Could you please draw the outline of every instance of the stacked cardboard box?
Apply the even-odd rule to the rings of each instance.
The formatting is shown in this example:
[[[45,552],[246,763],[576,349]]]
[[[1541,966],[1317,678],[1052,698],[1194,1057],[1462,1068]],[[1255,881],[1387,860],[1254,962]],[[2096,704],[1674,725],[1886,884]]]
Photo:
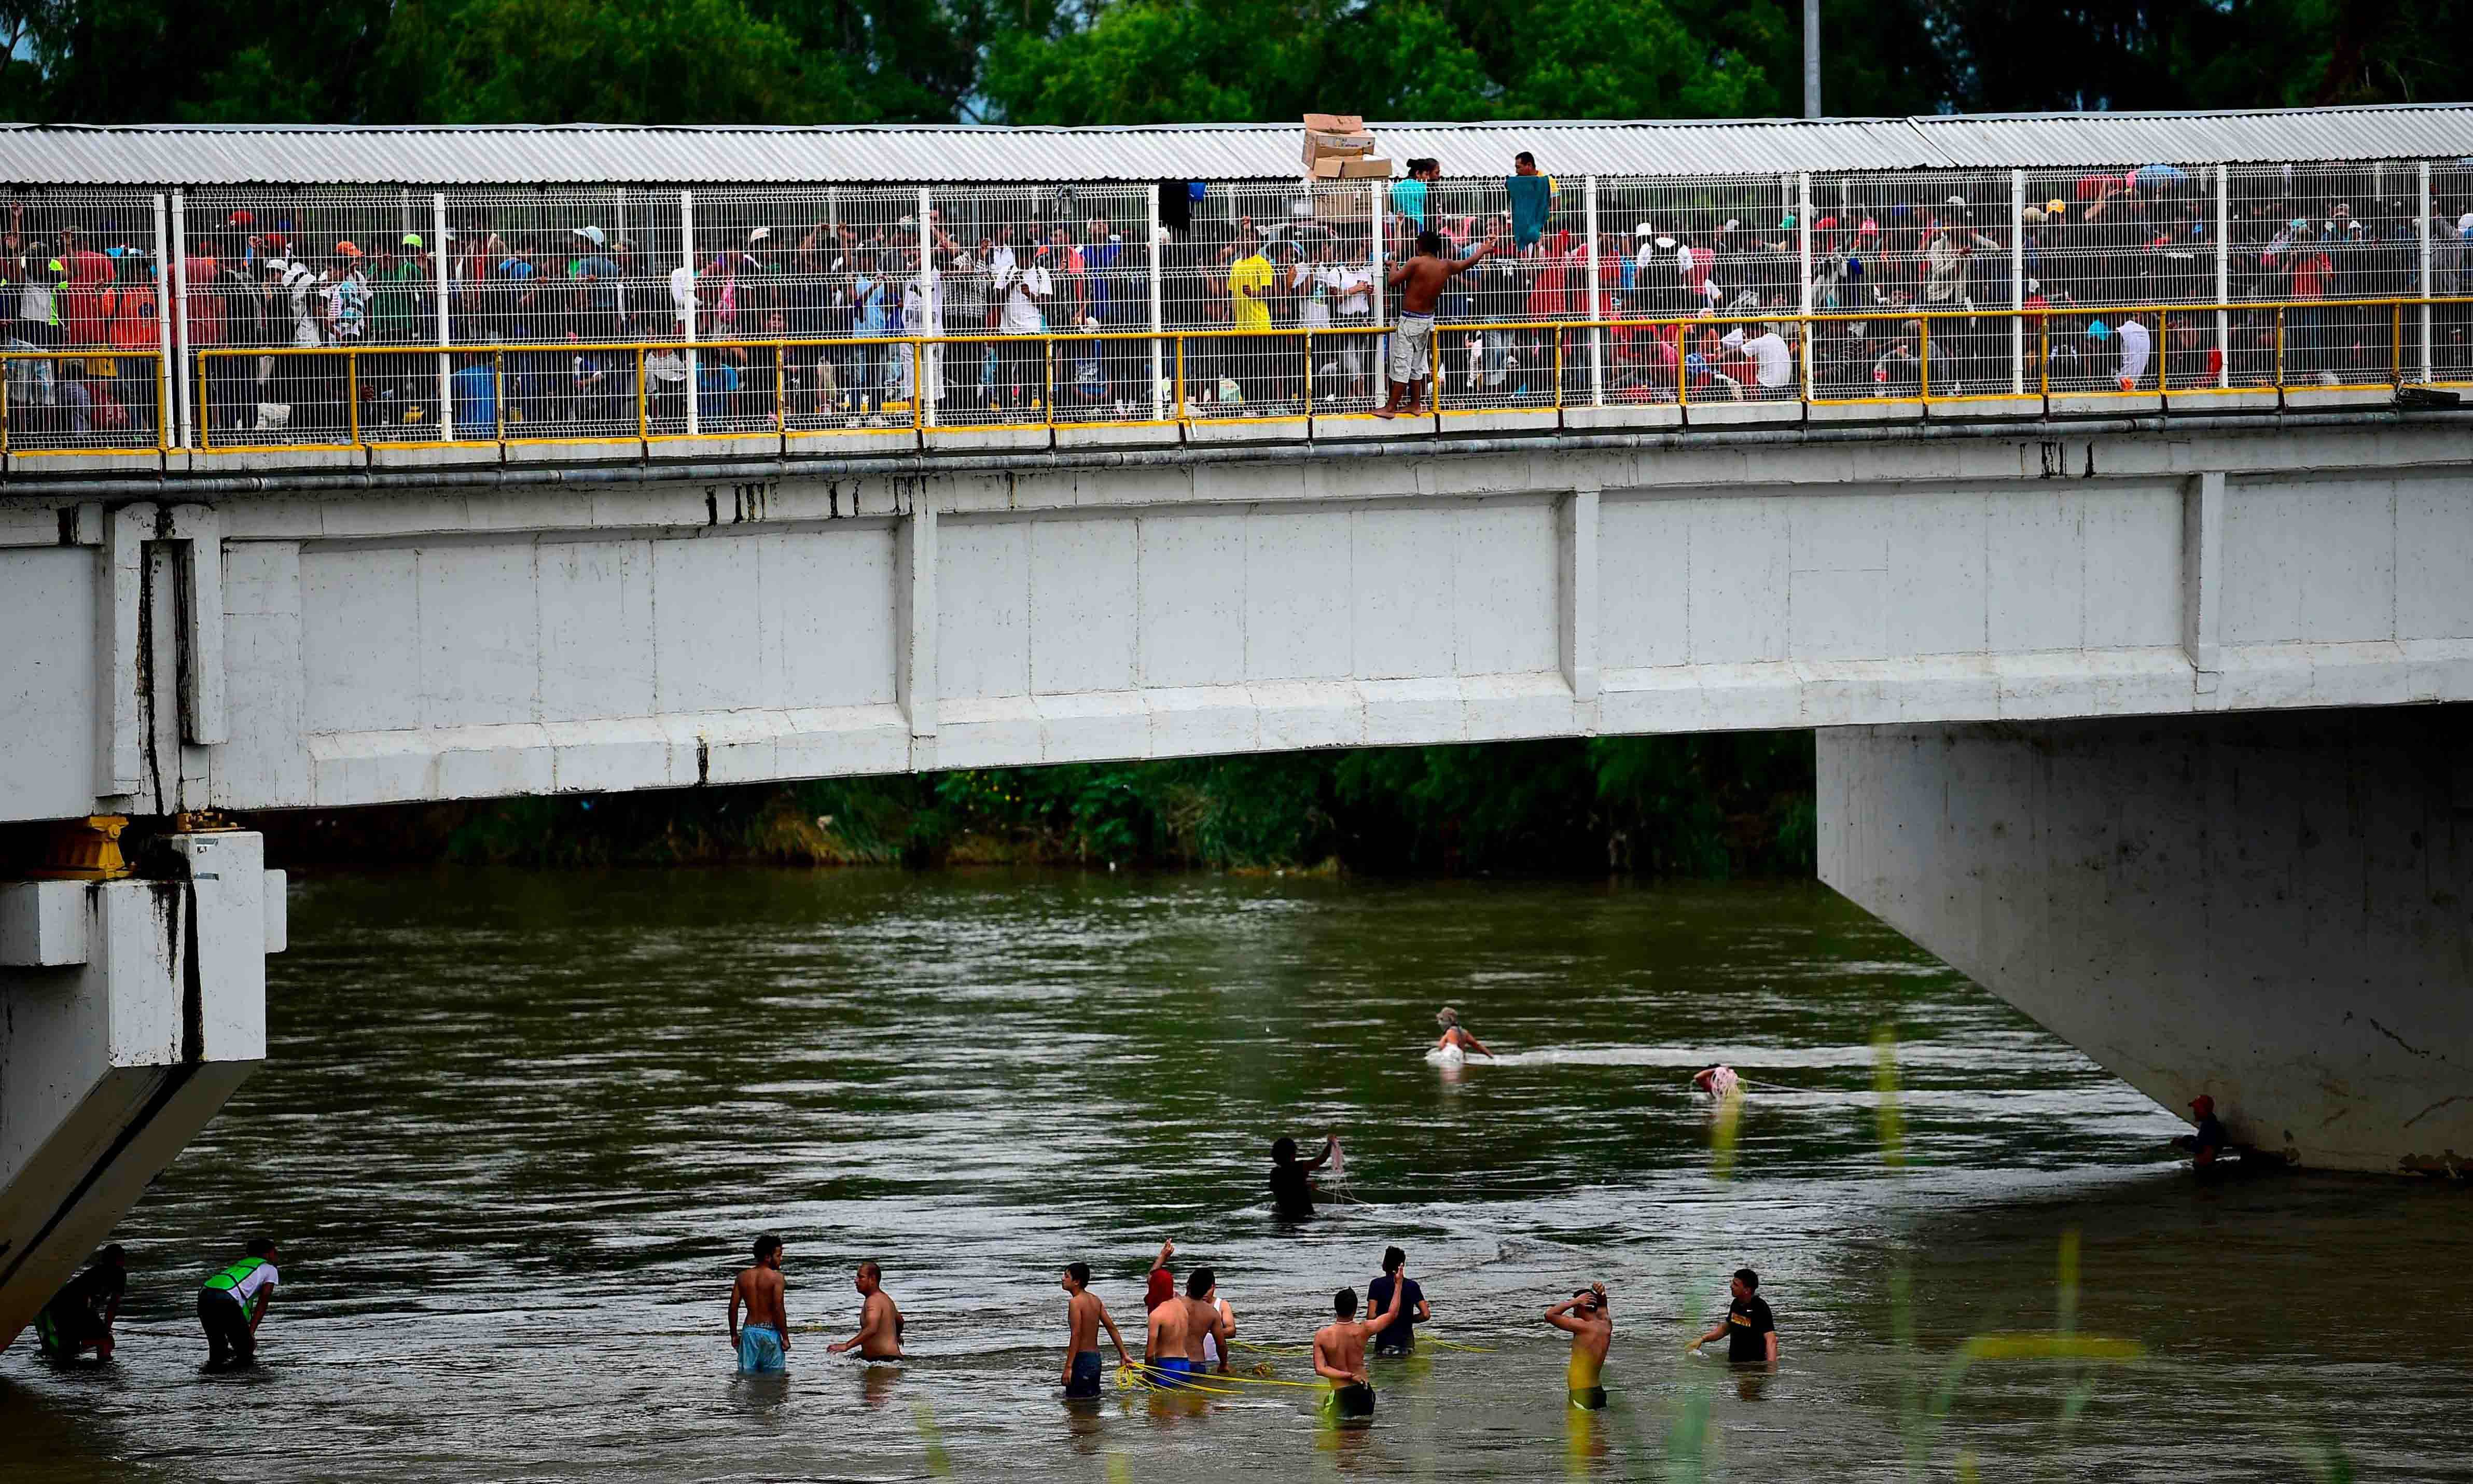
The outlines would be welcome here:
[[[1309,177],[1322,180],[1359,179],[1388,179],[1392,171],[1389,160],[1373,156],[1375,143],[1360,115],[1305,114],[1303,166]]]

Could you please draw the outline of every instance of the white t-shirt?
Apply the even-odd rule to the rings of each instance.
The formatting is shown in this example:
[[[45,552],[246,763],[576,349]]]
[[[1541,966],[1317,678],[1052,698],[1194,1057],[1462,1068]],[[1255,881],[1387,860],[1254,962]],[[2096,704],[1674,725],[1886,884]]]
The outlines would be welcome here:
[[[1722,338],[1722,343],[1746,354],[1756,363],[1758,383],[1766,389],[1788,386],[1793,379],[1791,353],[1784,340],[1774,332],[1767,331],[1746,338],[1742,329],[1737,328]]]
[[[669,289],[673,303],[675,323],[683,327],[693,323],[697,305],[696,278],[693,269],[684,264],[672,269],[669,275]]]
[[[931,264],[907,280],[903,287],[902,320],[904,328],[914,333],[935,335],[942,333],[942,313],[943,288],[939,272]]]
[[[2145,325],[2134,320],[2124,320],[2117,328],[2121,343],[2120,377],[2135,385],[2143,376],[2151,353],[2151,333]]]
[[[277,1286],[277,1269],[271,1263],[261,1261],[254,1269],[228,1291],[244,1309],[248,1308],[260,1290]]]
[[[1035,263],[1020,272],[1007,291],[1002,315],[1001,330],[1008,334],[1038,334],[1044,327],[1044,320],[1039,301],[1033,296],[1044,297],[1052,293],[1052,281],[1046,270]]]
[[[1343,315],[1360,315],[1370,312],[1369,295],[1371,279],[1367,274],[1346,265],[1333,263],[1321,266],[1321,272],[1330,293],[1338,299],[1337,312]]]

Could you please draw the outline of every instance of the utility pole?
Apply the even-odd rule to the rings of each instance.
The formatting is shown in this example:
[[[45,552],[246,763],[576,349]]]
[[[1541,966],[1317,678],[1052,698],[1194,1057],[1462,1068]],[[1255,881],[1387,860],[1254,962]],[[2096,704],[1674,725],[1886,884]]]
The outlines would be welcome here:
[[[1803,114],[1808,118],[1821,117],[1820,50],[1820,22],[1819,0],[1803,0]]]

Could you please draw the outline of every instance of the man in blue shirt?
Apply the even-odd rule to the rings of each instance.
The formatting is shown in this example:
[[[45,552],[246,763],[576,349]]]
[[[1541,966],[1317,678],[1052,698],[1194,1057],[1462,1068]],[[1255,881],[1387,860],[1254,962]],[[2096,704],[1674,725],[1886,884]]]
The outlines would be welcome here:
[[[1418,1282],[1401,1276],[1405,1252],[1395,1246],[1386,1248],[1381,1263],[1382,1275],[1367,1283],[1367,1311],[1378,1313],[1389,1310],[1393,1284],[1405,1284],[1405,1294],[1395,1321],[1376,1336],[1373,1349],[1378,1355],[1406,1355],[1414,1350],[1414,1325],[1430,1322],[1430,1308]]]

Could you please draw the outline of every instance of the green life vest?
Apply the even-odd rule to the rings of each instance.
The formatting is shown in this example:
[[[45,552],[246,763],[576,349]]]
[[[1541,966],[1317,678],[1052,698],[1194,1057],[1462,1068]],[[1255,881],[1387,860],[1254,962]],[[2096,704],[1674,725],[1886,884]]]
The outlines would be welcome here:
[[[252,1257],[238,1261],[209,1277],[203,1285],[204,1289],[231,1293],[264,1262],[263,1258]]]

